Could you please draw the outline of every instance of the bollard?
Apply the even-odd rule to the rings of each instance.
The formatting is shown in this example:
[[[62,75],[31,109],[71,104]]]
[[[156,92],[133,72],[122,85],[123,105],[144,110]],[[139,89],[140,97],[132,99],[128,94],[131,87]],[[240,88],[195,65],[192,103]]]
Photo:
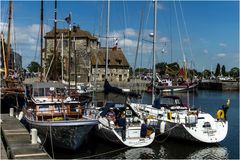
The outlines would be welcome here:
[[[32,130],[31,128],[31,144],[37,144],[37,140],[38,138],[37,133],[37,129],[33,128]]]
[[[14,115],[14,108],[10,108],[10,117],[13,117]]]

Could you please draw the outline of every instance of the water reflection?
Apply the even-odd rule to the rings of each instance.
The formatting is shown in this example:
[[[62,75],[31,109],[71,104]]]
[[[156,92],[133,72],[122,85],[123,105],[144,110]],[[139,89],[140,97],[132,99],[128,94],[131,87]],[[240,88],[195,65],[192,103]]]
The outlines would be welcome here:
[[[210,147],[202,149],[199,150],[191,154],[186,158],[188,159],[228,159],[228,152],[226,148],[219,146],[215,147]]]
[[[149,148],[145,147],[143,148],[133,148],[129,149],[124,152],[119,154],[119,155],[112,157],[115,159],[153,159],[157,158],[155,154],[153,149],[148,147]]]
[[[155,143],[152,147],[155,151],[155,156],[159,158],[170,159],[228,159],[229,157],[229,152],[227,148],[223,147],[218,144],[206,144],[195,142],[191,142],[180,140],[169,139],[163,143],[159,143],[155,142]]]

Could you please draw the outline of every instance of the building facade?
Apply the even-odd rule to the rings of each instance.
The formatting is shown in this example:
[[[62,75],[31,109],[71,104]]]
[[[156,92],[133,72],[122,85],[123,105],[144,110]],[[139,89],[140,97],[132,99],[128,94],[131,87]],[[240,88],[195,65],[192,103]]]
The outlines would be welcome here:
[[[70,69],[69,66],[69,29],[57,29],[56,35],[57,39],[56,52],[55,54],[53,53],[54,49],[54,32],[53,30],[45,34],[45,46],[43,58],[44,66],[44,72],[45,78],[52,74],[53,70],[51,68],[53,63],[54,55],[58,58],[57,69],[63,71],[59,71],[57,80],[62,80],[68,84],[69,78],[69,72],[70,74],[70,81],[72,85],[79,83],[86,83],[93,82],[96,75],[97,77],[97,81],[104,81],[105,77],[105,60],[106,48],[97,49],[97,38],[93,36],[87,31],[81,30],[80,27],[73,27],[73,30],[71,32],[71,41],[70,64]],[[108,78],[108,80],[116,82],[121,81],[128,81],[129,77],[129,65],[127,60],[121,48],[109,48]],[[98,67],[96,71],[96,54],[98,58]],[[63,73],[63,76],[60,74]]]
[[[117,82],[126,81],[126,83],[129,79],[129,64],[121,48],[109,48],[108,51],[108,67],[107,72],[108,80],[111,82]],[[92,66],[91,72],[92,76],[92,80],[94,81],[94,76],[96,76],[96,80],[99,81],[104,81],[105,79],[105,57],[107,49],[105,48],[100,48],[97,55],[98,58],[97,61],[96,61],[96,52],[92,54],[91,60]],[[96,66],[96,62],[97,62],[98,62],[97,69]]]
[[[58,69],[63,70],[63,81],[68,82],[69,80],[69,71],[70,73],[70,83],[81,82],[90,82],[91,66],[91,50],[97,47],[97,38],[93,36],[87,31],[81,30],[79,26],[74,26],[71,32],[71,41],[70,64],[70,69],[69,66],[69,29],[57,29],[57,35],[56,33],[57,40],[56,55],[58,58],[57,60],[61,63],[58,63]],[[53,59],[54,41],[54,32],[53,30],[45,34],[45,52],[43,58],[45,65],[44,72],[46,77],[50,75],[51,69],[51,60]],[[62,75],[60,73],[58,80],[62,79]]]

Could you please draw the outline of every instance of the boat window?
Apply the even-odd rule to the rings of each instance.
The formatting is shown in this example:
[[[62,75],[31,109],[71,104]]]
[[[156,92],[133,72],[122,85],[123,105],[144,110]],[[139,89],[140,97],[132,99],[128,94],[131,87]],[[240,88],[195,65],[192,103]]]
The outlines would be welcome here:
[[[45,88],[45,94],[46,96],[50,96],[50,89],[49,88]]]
[[[126,110],[126,116],[132,116],[132,111],[130,110]]]
[[[181,103],[179,99],[175,99],[175,104],[177,105],[181,105]]]
[[[210,122],[205,122],[203,126],[205,128],[210,128],[211,126]]]
[[[78,105],[76,104],[71,104],[70,107],[70,111],[74,111],[73,112],[77,111]]]
[[[44,105],[40,105],[39,107],[39,111],[44,112],[45,112],[49,111],[49,107]]]
[[[34,89],[34,96],[44,96],[44,88],[37,88],[39,89]]]
[[[163,105],[171,105],[175,104],[174,101],[174,99],[170,98],[160,98],[160,104]]]

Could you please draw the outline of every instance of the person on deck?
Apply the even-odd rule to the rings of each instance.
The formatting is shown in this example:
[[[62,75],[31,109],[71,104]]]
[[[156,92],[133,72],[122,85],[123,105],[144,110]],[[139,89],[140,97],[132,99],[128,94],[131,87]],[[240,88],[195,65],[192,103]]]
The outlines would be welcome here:
[[[114,108],[110,108],[109,112],[106,114],[106,116],[110,124],[110,121],[113,121],[115,124],[116,120],[116,115],[113,109]]]

